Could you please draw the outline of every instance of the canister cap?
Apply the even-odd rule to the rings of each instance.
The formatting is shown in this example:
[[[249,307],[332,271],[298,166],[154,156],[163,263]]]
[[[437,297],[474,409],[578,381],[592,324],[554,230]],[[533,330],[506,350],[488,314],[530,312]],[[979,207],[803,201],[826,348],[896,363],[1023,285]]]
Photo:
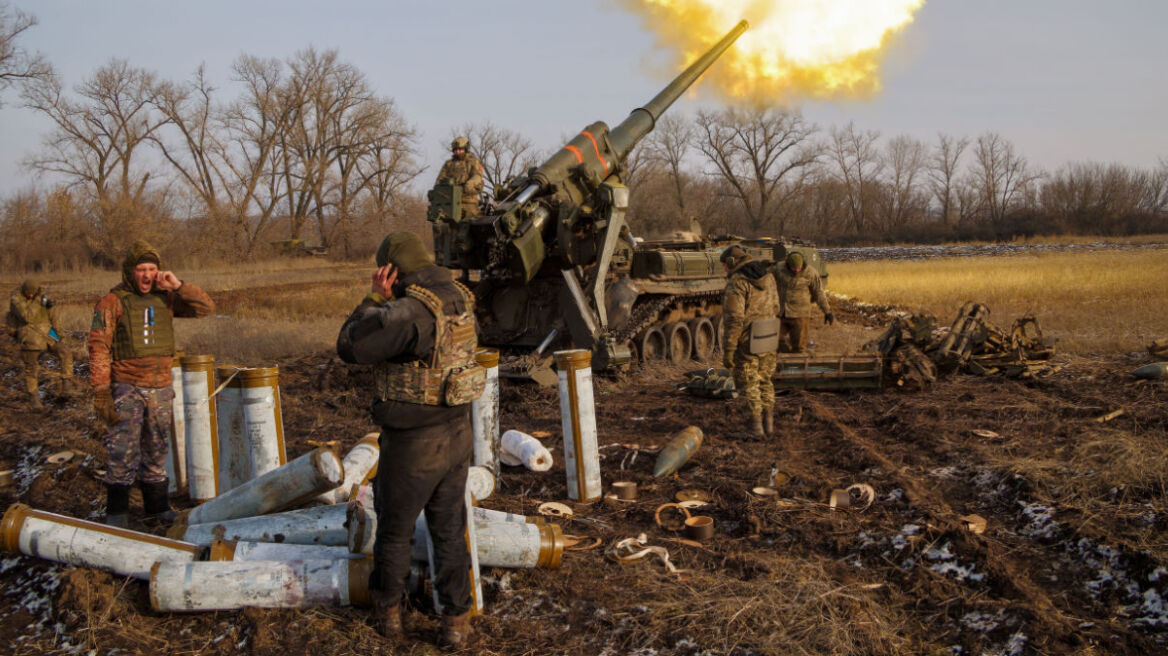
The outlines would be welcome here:
[[[559,369],[579,368],[588,367],[591,363],[591,351],[584,349],[576,349],[572,350],[558,351],[554,354],[556,364]]]

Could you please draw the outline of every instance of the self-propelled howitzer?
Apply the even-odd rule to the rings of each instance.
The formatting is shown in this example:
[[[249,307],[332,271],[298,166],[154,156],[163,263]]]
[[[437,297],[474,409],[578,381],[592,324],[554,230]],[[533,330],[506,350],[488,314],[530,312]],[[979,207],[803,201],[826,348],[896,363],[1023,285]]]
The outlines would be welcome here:
[[[601,120],[589,125],[541,165],[495,191],[497,202],[483,216],[459,218],[457,193],[431,194],[437,262],[448,267],[481,272],[475,291],[479,301],[480,342],[493,346],[546,349],[570,339],[574,347],[592,349],[594,366],[601,368],[630,360],[631,354],[626,341],[614,339],[606,290],[614,258],[632,260],[633,240],[624,219],[628,204],[624,160],[641,139],[651,132],[660,117],[749,26],[743,20],[650,100],[613,129]],[[543,306],[543,321],[531,321],[532,304]],[[444,197],[452,213],[435,212],[436,200]]]

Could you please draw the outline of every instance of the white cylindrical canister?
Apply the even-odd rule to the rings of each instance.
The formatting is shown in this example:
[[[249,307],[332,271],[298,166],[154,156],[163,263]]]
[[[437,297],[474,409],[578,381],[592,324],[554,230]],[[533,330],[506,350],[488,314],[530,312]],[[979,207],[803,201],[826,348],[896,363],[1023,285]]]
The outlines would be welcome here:
[[[537,524],[542,524],[546,523],[545,517],[539,516],[528,516],[491,509],[483,508],[476,506],[473,511],[476,524],[480,526],[488,522],[511,522]]]
[[[491,349],[481,349],[475,353],[476,364],[486,369],[486,386],[481,396],[471,404],[471,412],[474,441],[473,464],[488,468],[497,477],[500,472],[499,461],[499,443],[500,435],[499,412],[499,352]]]
[[[319,496],[318,500],[324,503],[340,503],[348,500],[350,494],[355,486],[363,486],[376,475],[379,456],[379,433],[373,432],[366,435],[347,453],[342,461],[345,474],[345,479],[342,485]]]
[[[181,358],[185,435],[187,442],[187,476],[190,498],[198,503],[214,498],[218,493],[218,452],[217,421],[214,403],[210,401],[214,385],[214,355],[189,355]]]
[[[344,475],[340,458],[328,447],[320,447],[275,470],[253,479],[189,511],[185,519],[187,524],[199,524],[260,515],[294,507],[340,484]]]
[[[124,576],[146,579],[153,563],[163,561],[189,562],[199,559],[201,548],[197,545],[32,509],[25,504],[17,503],[9,507],[0,521],[0,538],[7,551],[68,564],[105,570]]]
[[[494,473],[487,467],[474,465],[469,467],[468,471],[466,489],[471,495],[476,503],[490,497],[496,487],[496,478]]]
[[[242,396],[244,412],[245,436],[251,477],[258,477],[287,463],[280,399],[278,366],[244,368],[237,376]]]
[[[218,391],[213,402],[215,406],[217,421],[219,484],[217,494],[221,495],[252,478],[248,456],[244,404],[241,387],[238,383],[238,377],[243,368],[236,365],[218,365],[215,370],[218,387]]]
[[[162,612],[178,612],[232,610],[248,607],[288,608],[327,605],[369,605],[368,581],[372,566],[371,559],[345,559],[331,560],[281,561],[210,561],[186,563],[157,562],[151,570],[149,591],[152,609]]]
[[[186,448],[182,372],[182,368],[179,361],[180,353],[172,361],[172,388],[174,395],[172,402],[172,419],[170,447],[165,466],[169,484],[167,493],[174,494],[187,488]]]
[[[227,540],[346,546],[348,538],[348,530],[346,526],[346,507],[342,505],[328,505],[224,521],[185,525],[180,523],[173,526],[170,537],[203,546],[210,546],[215,538],[220,536]]]
[[[364,555],[351,553],[346,546],[332,546],[246,541],[236,542],[216,539],[209,549],[208,560],[217,561],[291,561],[314,560],[330,560],[365,557]]]
[[[500,442],[500,461],[504,464],[510,466],[522,465],[530,470],[540,472],[549,470],[553,464],[553,458],[549,450],[534,437],[524,432],[512,429],[503,433]]]
[[[558,371],[559,389],[568,494],[570,499],[580,502],[592,502],[600,499],[603,495],[596,428],[591,367],[590,369],[591,351],[581,349],[555,352],[555,358]]]
[[[374,546],[377,527],[377,516],[372,504],[368,504],[357,501],[350,501],[347,505],[346,519],[347,533],[347,546],[351,552],[372,555]]]

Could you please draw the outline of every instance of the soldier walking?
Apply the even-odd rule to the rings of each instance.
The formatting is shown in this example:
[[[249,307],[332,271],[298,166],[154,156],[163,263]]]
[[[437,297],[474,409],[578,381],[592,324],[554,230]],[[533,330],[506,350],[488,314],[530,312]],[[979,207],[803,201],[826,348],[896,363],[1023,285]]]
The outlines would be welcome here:
[[[26,391],[34,408],[43,408],[38,392],[39,358],[45,351],[50,352],[60,360],[60,375],[62,379],[73,379],[73,353],[62,341],[62,334],[54,302],[36,280],[28,279],[11,293],[7,322],[14,338],[20,345]]]
[[[166,521],[175,519],[169,503],[165,464],[171,438],[173,416],[172,359],[175,352],[172,317],[206,317],[215,307],[211,299],[194,284],[179,280],[172,271],[162,270],[159,252],[142,240],[132,244],[122,263],[122,282],[99,300],[95,307],[88,342],[90,361],[90,383],[94,389],[94,411],[110,427],[104,443],[110,459],[104,480],[107,491],[106,524],[126,527],[131,486],[137,481],[141,488],[146,517]]]
[[[753,260],[741,246],[733,245],[720,256],[729,277],[723,296],[723,364],[732,370],[736,387],[744,398],[751,416],[750,434],[758,438],[773,434],[773,411],[775,399],[772,377],[776,366],[778,295],[766,262]]]
[[[375,385],[372,416],[381,429],[379,463],[374,485],[378,523],[374,549],[374,569],[370,583],[374,605],[374,625],[383,636],[396,640],[404,637],[401,604],[411,558],[411,544],[416,518],[424,511],[434,546],[437,599],[443,608],[441,641],[448,646],[464,647],[471,636],[470,614],[471,604],[470,560],[466,535],[465,486],[474,446],[468,405],[482,393],[486,374],[473,360],[477,342],[472,293],[453,278],[449,270],[437,266],[417,234],[402,231],[387,236],[378,249],[371,291],[342,326],[337,342],[338,355],[348,363],[374,365]]]
[[[463,219],[478,215],[478,199],[483,187],[482,167],[478,159],[469,152],[469,140],[465,137],[456,137],[451,144],[452,156],[443,166],[438,175],[436,185],[447,179],[461,188],[461,213]]]
[[[802,254],[795,252],[790,252],[784,262],[775,266],[774,276],[777,284],[780,307],[781,328],[780,351],[786,353],[801,353],[806,352],[813,299],[825,315],[825,325],[832,325],[835,321],[819,275],[813,268],[806,266]]]

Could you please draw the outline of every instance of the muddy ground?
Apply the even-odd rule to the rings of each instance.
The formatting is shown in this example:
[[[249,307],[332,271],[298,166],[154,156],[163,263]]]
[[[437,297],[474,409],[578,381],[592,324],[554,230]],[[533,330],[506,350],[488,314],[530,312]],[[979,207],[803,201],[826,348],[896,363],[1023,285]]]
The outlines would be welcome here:
[[[1058,358],[1066,366],[1048,377],[1029,380],[954,376],[927,392],[781,393],[778,398],[779,436],[763,440],[736,438],[741,416],[734,402],[692,398],[676,391],[682,370],[658,367],[595,380],[604,483],[624,478],[640,484],[639,500],[630,504],[598,503],[579,512],[608,525],[565,521],[565,533],[601,540],[597,549],[567,552],[559,570],[484,570],[486,615],[474,621],[479,635],[471,654],[1153,654],[1168,651],[1168,511],[1168,382],[1138,382],[1127,374],[1142,358],[1131,356]],[[150,609],[146,583],[5,553],[0,560],[0,650],[16,654],[319,654],[430,653],[438,624],[424,604],[408,613],[411,644],[387,646],[372,632],[363,609],[251,610],[194,615],[158,614]],[[19,356],[7,339],[0,348],[0,469],[16,468],[16,482],[0,491],[0,508],[19,501],[37,508],[83,518],[101,518],[105,496],[93,473],[105,460],[85,392],[45,392],[46,410],[29,410],[20,395]],[[368,374],[322,354],[281,362],[284,419],[290,457],[309,450],[308,440],[339,440],[345,450],[372,428],[366,415]],[[556,390],[509,384],[503,390],[503,426],[546,435],[557,465],[547,474],[507,467],[502,491],[482,505],[531,515],[541,502],[566,498]],[[654,510],[684,488],[709,494],[718,536],[699,546],[654,523]],[[655,450],[688,424],[703,428],[706,443],[678,476],[653,480]],[[665,547],[679,572],[670,574],[656,557],[621,565],[604,557],[613,542],[644,533],[649,544]],[[833,511],[826,504],[831,490],[855,483],[871,484],[877,497],[866,511]],[[779,500],[754,497],[748,490],[767,481],[773,469],[781,471]],[[980,514],[989,524],[984,534],[971,534],[959,516]],[[78,455],[63,465],[46,465],[44,457],[67,448]],[[1124,414],[1103,424],[1095,418],[1122,407]],[[853,324],[866,320],[856,312],[839,313]],[[978,437],[974,429],[993,431],[998,438]]]

